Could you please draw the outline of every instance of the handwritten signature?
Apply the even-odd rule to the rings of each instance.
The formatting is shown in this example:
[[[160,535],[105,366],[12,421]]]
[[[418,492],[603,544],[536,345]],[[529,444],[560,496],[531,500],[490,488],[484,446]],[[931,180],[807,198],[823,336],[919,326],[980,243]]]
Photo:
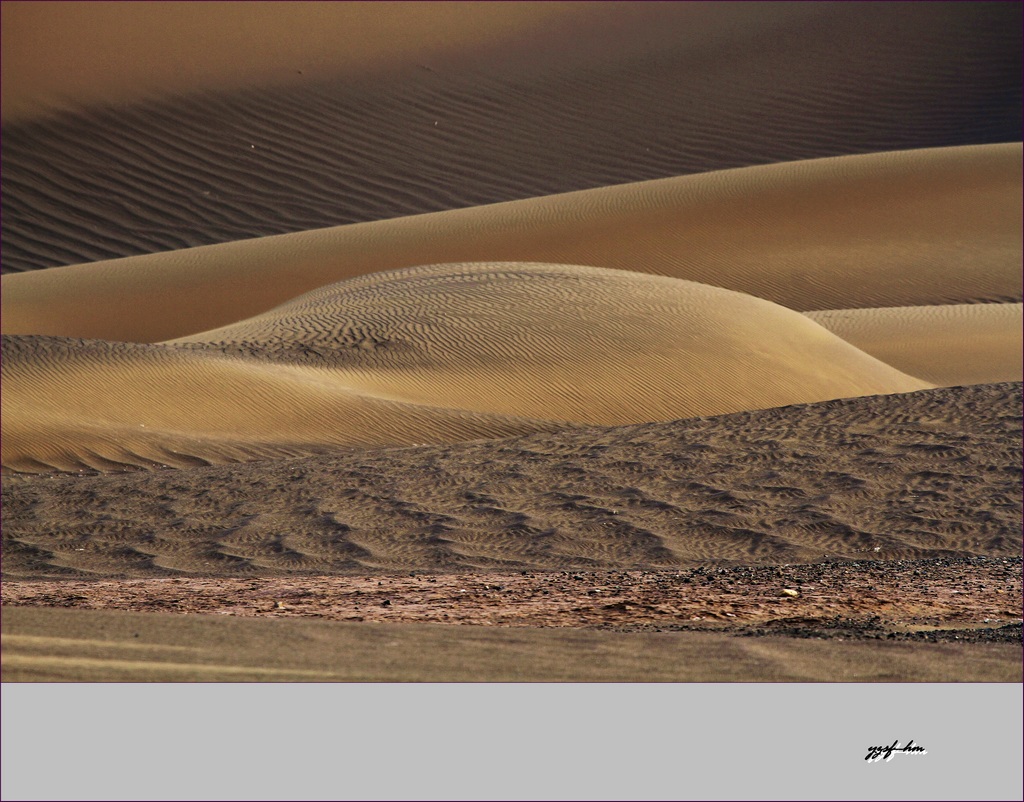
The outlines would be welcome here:
[[[911,739],[906,746],[901,747],[898,740],[894,741],[892,745],[886,746],[872,746],[868,748],[868,752],[864,759],[869,762],[874,762],[881,759],[887,762],[897,753],[927,755],[927,750],[921,746],[915,745],[913,740]]]

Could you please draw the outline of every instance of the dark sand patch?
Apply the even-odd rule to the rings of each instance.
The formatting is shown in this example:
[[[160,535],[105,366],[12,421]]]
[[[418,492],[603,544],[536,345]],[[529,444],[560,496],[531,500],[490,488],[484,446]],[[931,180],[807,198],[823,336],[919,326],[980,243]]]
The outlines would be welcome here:
[[[955,556],[1020,556],[1021,384],[1010,383],[861,398],[657,424],[571,430],[504,440],[382,450],[215,467],[102,475],[3,478],[3,570],[6,578],[236,576],[543,570],[621,570],[815,562],[827,559],[913,559]]]

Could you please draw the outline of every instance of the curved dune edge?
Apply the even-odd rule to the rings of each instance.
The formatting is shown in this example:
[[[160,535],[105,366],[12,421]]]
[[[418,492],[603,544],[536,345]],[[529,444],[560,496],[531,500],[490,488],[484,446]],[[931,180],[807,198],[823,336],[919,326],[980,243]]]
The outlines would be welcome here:
[[[951,386],[1024,380],[1024,315],[1021,303],[1013,304],[975,304],[832,310],[809,312],[805,315],[849,343],[899,370],[939,386]]]
[[[452,442],[560,429],[568,425],[419,405],[380,397],[350,385],[343,372],[271,364],[201,352],[93,341],[74,341],[43,337],[5,338],[3,360],[4,379],[2,464],[5,469],[32,473],[39,472],[181,467],[303,456],[356,447]]]
[[[3,332],[147,342],[171,339],[229,324],[262,312],[297,295],[341,279],[420,264],[477,261],[524,261],[592,265],[682,278],[747,293],[800,311],[888,306],[1019,301],[1021,297],[1021,143],[849,156],[746,168],[616,186],[533,199],[3,276]]]
[[[793,310],[742,294],[676,279],[581,266],[487,263],[428,266],[367,276],[322,288],[260,316],[221,329],[158,345],[73,340],[38,336],[4,338],[3,466],[24,471],[232,461],[330,448],[453,442],[556,428],[569,424],[623,424],[711,415],[846,397],[906,392],[932,386],[868,356]]]

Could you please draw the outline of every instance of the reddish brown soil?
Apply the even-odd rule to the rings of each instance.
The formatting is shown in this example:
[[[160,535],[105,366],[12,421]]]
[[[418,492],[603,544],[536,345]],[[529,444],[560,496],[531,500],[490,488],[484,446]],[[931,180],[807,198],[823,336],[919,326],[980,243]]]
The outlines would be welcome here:
[[[505,626],[575,627],[626,630],[645,629],[723,630],[745,635],[784,634],[800,637],[868,637],[1013,641],[1021,638],[1022,579],[1020,558],[960,558],[887,562],[843,562],[806,565],[664,571],[580,571],[455,574],[417,574],[364,577],[300,577],[253,579],[203,578],[69,581],[16,581],[3,584],[3,604],[270,617],[313,617],[331,620],[383,622],[427,622]]]

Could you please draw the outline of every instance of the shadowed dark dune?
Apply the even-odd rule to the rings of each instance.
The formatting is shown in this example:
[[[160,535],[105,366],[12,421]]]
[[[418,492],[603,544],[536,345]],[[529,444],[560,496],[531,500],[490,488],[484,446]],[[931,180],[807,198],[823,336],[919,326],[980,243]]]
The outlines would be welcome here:
[[[285,87],[199,93],[4,125],[2,158],[2,271],[21,271],[498,202],[628,182],[765,163],[892,150],[1021,140],[1020,3],[842,3],[770,8],[754,23],[730,26],[735,9],[715,2],[692,18],[673,4],[653,4],[622,19],[618,38],[633,44],[608,47],[617,34],[604,31],[591,45],[545,51],[542,69],[530,68],[530,44],[522,41],[447,63]],[[572,29],[582,40],[595,31]]]
[[[657,424],[572,430],[497,441],[375,451],[229,466],[112,475],[23,479],[4,476],[3,545],[5,576],[29,578],[86,576],[149,577],[180,575],[256,576],[280,574],[610,568],[670,568],[701,564],[767,564],[815,562],[830,558],[882,560],[962,555],[1017,556],[1021,554],[1021,384],[1015,383],[920,391]]]

